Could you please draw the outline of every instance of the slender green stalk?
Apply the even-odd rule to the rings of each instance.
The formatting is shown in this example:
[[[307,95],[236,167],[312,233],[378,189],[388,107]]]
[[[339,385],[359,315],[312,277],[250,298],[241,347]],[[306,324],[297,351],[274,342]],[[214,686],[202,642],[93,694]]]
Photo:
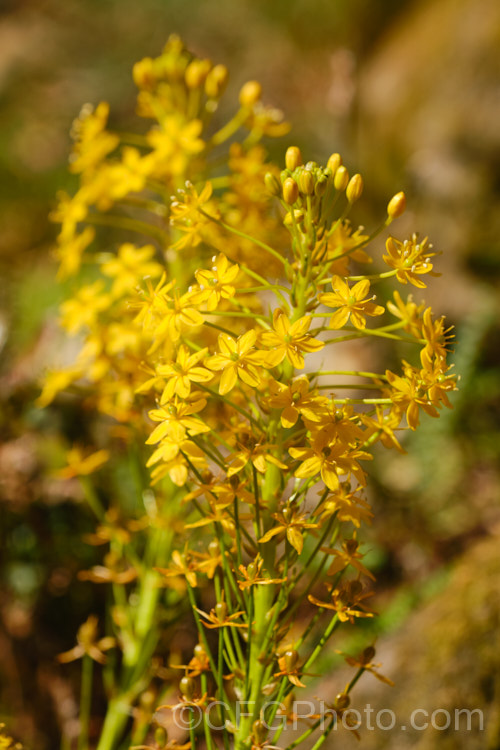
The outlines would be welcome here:
[[[93,669],[93,660],[88,654],[84,654],[82,662],[81,684],[80,707],[80,713],[79,717],[80,731],[78,741],[78,750],[88,750],[89,744],[89,726],[91,713],[92,691]]]

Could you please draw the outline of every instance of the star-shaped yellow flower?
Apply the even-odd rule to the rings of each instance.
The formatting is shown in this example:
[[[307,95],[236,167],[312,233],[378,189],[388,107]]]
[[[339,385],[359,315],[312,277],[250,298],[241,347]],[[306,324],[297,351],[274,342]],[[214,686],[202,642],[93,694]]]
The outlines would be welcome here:
[[[384,307],[378,305],[373,302],[374,297],[367,297],[370,287],[370,282],[366,279],[359,281],[351,289],[346,281],[338,276],[332,276],[332,284],[333,292],[320,294],[318,298],[321,303],[329,307],[339,309],[330,316],[330,328],[341,329],[350,319],[355,328],[362,330],[366,327],[366,316],[376,316],[384,314]]]
[[[309,316],[304,316],[292,323],[280,308],[274,310],[273,319],[273,331],[266,331],[261,334],[261,341],[263,345],[272,348],[276,366],[286,358],[297,370],[305,367],[303,352],[310,352],[319,351],[324,347],[324,343],[306,334],[313,319]]]

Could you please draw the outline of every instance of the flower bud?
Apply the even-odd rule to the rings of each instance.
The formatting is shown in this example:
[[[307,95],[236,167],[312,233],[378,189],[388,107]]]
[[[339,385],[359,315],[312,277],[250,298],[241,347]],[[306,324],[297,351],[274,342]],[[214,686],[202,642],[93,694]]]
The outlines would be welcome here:
[[[351,204],[357,201],[361,197],[363,190],[363,177],[359,174],[355,174],[350,180],[347,186],[346,191],[346,195],[347,199]]]
[[[168,739],[168,735],[166,729],[162,726],[157,726],[154,733],[154,739],[156,744],[159,748],[163,748],[166,746]]]
[[[200,660],[205,658],[206,657],[206,653],[205,648],[202,643],[197,643],[199,644],[196,644],[193,651],[196,658],[200,659]]]
[[[189,701],[192,700],[196,686],[195,681],[192,677],[185,676],[180,680],[179,687],[181,692],[184,698]]]
[[[295,146],[292,146],[287,149],[285,157],[285,162],[287,169],[292,171],[303,164],[302,154],[299,148]]]
[[[362,653],[361,660],[360,660],[363,664],[367,664],[371,662],[375,656],[376,651],[374,647],[373,646],[369,646],[364,649]]]
[[[213,539],[209,544],[208,546],[208,550],[211,557],[215,557],[220,554],[220,547],[219,543],[217,539]]]
[[[333,153],[329,158],[327,163],[327,167],[331,170],[332,174],[335,174],[337,170],[342,164],[342,159],[339,153]]]
[[[276,196],[281,195],[281,185],[278,179],[271,173],[269,172],[265,174],[264,180],[265,184],[268,191],[271,195]]]
[[[298,178],[298,183],[300,192],[305,195],[312,195],[314,191],[314,187],[315,183],[313,175],[310,171],[306,170],[302,170]]]
[[[350,698],[348,694],[344,693],[340,693],[335,697],[334,706],[334,710],[343,710],[347,708],[350,704]]]
[[[239,95],[239,101],[242,107],[252,108],[260,99],[262,94],[262,86],[256,81],[250,81],[245,83],[241,89]]]
[[[208,74],[205,83],[205,92],[208,97],[212,99],[216,99],[220,98],[226,87],[228,79],[228,69],[223,65],[218,63]]]
[[[285,181],[283,185],[283,197],[286,203],[290,205],[294,204],[297,201],[299,193],[298,186],[293,178],[289,177]]]
[[[228,612],[226,603],[223,601],[216,603],[214,610],[215,608],[215,613],[218,619],[222,622],[226,620]]]
[[[286,651],[284,655],[285,665],[287,672],[291,672],[295,669],[298,659],[298,653],[295,649],[291,649]]]
[[[194,59],[187,67],[185,73],[185,82],[188,88],[193,89],[197,89],[203,85],[211,68],[211,62],[207,59],[202,60],[198,59]]]
[[[141,89],[151,89],[156,82],[156,78],[154,70],[154,61],[150,58],[144,58],[144,59],[134,64],[133,69],[133,78],[137,87]]]
[[[327,175],[321,174],[317,180],[315,185],[314,192],[316,196],[320,197],[324,195],[327,189],[328,185],[328,180]]]
[[[389,202],[387,207],[387,211],[388,215],[391,220],[397,218],[403,214],[405,210],[406,206],[406,197],[404,192],[399,192],[393,196]]]
[[[341,191],[345,190],[348,184],[349,180],[349,175],[347,170],[343,165],[340,165],[335,173],[334,180],[334,185],[337,191]]]

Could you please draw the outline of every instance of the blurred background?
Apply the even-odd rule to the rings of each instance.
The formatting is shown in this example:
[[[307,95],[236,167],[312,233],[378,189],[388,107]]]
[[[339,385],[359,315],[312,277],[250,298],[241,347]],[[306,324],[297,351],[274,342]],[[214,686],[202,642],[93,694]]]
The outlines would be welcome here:
[[[83,543],[81,534],[92,527],[75,486],[50,479],[45,471],[58,428],[77,439],[81,426],[63,412],[48,416],[34,407],[41,376],[57,345],[57,305],[64,295],[49,254],[56,230],[47,220],[57,189],[74,189],[67,167],[70,125],[84,102],[110,101],[113,122],[133,123],[135,95],[130,69],[138,58],[158,55],[169,34],[179,32],[194,53],[228,65],[232,77],[227,100],[234,101],[242,82],[255,78],[263,83],[265,102],[280,107],[294,126],[289,137],[272,145],[273,157],[282,160],[287,144],[300,145],[306,158],[325,162],[331,152],[340,151],[350,172],[362,171],[366,185],[361,217],[368,225],[384,212],[388,198],[402,188],[407,193],[409,209],[396,228],[399,237],[415,230],[432,240],[443,277],[434,281],[424,298],[456,326],[457,347],[453,359],[461,379],[453,410],[425,424],[407,443],[408,456],[380,455],[372,472],[373,527],[364,533],[371,567],[377,572],[376,609],[382,613],[375,624],[363,628],[344,645],[352,651],[377,638],[378,655],[397,688],[384,687],[367,675],[357,694],[358,703],[393,709],[403,718],[416,708],[479,707],[485,712],[485,731],[363,732],[362,744],[369,748],[500,749],[500,628],[499,571],[500,335],[498,290],[500,275],[500,8],[497,0],[223,0],[209,3],[196,0],[4,0],[0,1],[0,276],[0,564],[0,718],[29,749],[51,750],[59,745],[61,723],[75,717],[78,674],[56,664],[55,655],[73,645],[76,629],[96,605],[94,588],[76,581],[76,571],[95,562],[97,552]],[[322,692],[340,691],[343,677],[333,672]]]

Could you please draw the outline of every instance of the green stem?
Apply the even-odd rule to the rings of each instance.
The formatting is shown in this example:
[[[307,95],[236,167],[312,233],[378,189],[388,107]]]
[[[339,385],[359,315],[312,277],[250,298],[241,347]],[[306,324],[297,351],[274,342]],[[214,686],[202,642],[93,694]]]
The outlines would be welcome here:
[[[247,240],[260,247],[270,254],[284,266],[287,264],[286,260],[272,247],[252,236],[242,232],[205,212],[200,207],[199,212],[208,219],[235,235]]]
[[[93,669],[93,663],[92,659],[88,654],[84,654],[82,664],[81,684],[80,707],[80,713],[79,717],[80,725],[80,732],[78,740],[78,750],[88,750],[89,744],[89,726],[91,715],[92,687]]]

